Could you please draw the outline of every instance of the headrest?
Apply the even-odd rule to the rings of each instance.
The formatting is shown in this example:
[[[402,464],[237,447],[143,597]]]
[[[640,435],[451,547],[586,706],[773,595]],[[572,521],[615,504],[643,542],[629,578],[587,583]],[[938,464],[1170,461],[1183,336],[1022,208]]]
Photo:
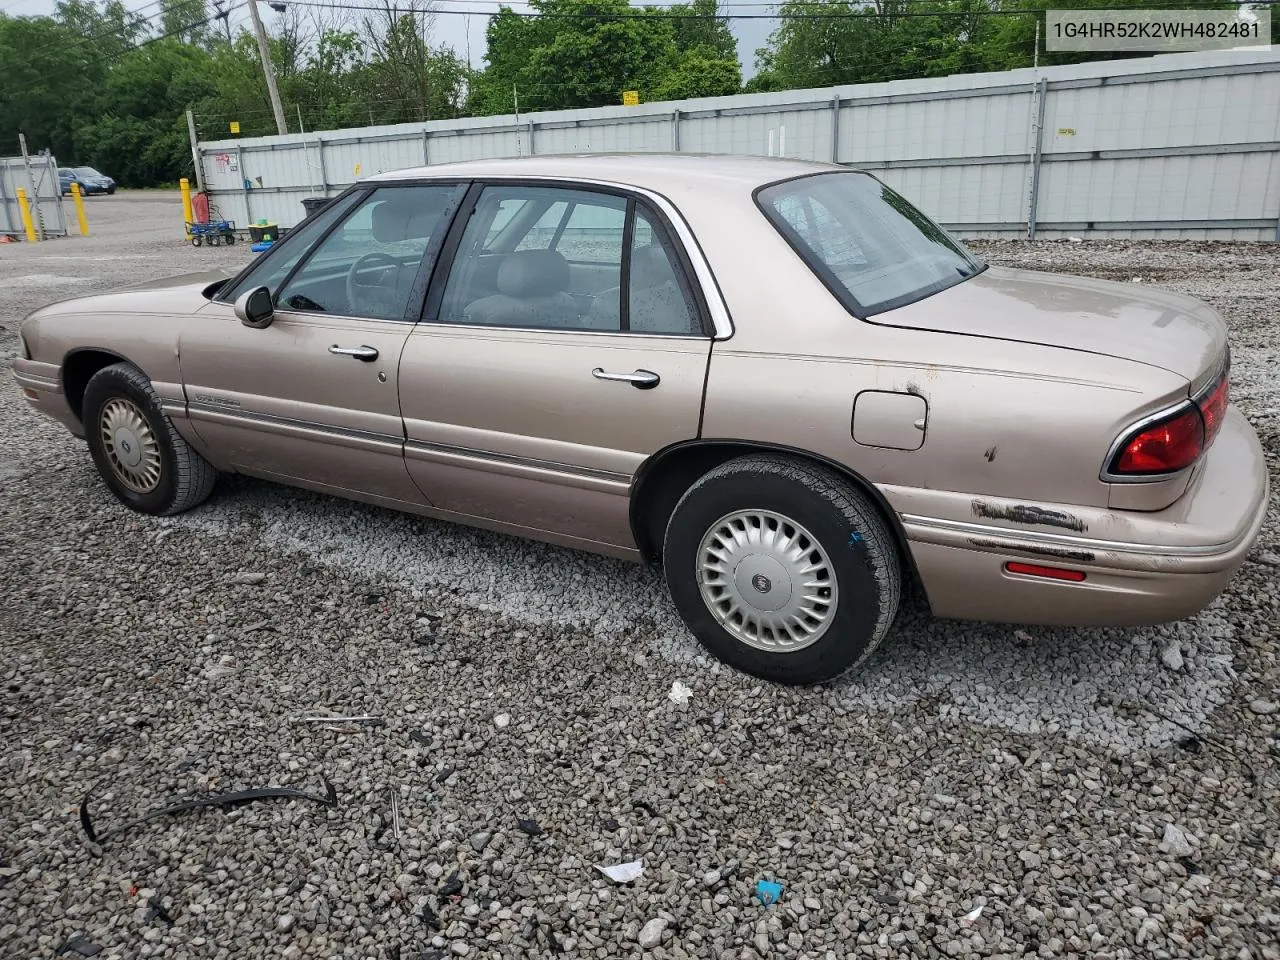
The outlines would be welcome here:
[[[410,239],[429,238],[440,221],[446,204],[431,202],[406,203],[402,201],[383,200],[376,203],[372,210],[372,231],[376,240],[383,243],[392,243]]]
[[[570,268],[566,259],[557,252],[550,250],[522,250],[508,255],[502,262],[497,275],[497,287],[502,294],[515,298],[526,298],[550,296],[568,289],[570,282]]]
[[[674,281],[675,274],[664,249],[653,244],[633,248],[630,278],[633,289],[647,289],[659,286],[665,283]]]

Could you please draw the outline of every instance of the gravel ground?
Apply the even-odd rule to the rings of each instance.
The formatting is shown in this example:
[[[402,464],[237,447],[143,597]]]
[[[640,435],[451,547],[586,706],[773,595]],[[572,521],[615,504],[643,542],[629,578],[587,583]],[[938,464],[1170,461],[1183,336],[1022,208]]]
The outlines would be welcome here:
[[[909,609],[866,671],[847,682],[802,691],[762,685],[706,661],[676,619],[655,575],[623,564],[243,480],[224,481],[206,507],[173,520],[144,520],[116,505],[97,478],[82,444],[28,410],[7,372],[17,321],[40,303],[212,264],[240,265],[249,251],[185,247],[176,195],[122,193],[88,202],[92,237],[0,248],[0,672],[4,685],[0,723],[0,956],[27,958],[101,947],[100,957],[641,957],[1039,956],[1280,958],[1280,664],[1275,623],[1280,612],[1280,482],[1260,545],[1219,602],[1198,617],[1163,628],[1123,631],[1057,631],[936,621]],[[1256,425],[1278,475],[1280,246],[1264,244],[1050,242],[973,244],[996,262],[1160,285],[1210,300],[1231,322],[1235,400]],[[169,816],[90,846],[76,820],[86,790],[99,833],[179,796],[272,784],[323,792],[325,777],[336,787],[337,807],[283,799]],[[382,724],[296,724],[304,713],[380,715]],[[643,876],[617,886],[594,867],[643,859]],[[751,897],[758,879],[782,883],[781,902],[766,908]],[[693,689],[686,706],[667,697],[675,680]]]

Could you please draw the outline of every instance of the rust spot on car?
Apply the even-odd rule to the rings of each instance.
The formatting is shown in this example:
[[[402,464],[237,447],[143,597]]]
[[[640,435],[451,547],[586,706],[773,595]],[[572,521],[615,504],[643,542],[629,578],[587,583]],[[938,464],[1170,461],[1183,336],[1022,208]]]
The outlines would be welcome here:
[[[1083,520],[1066,512],[1045,509],[1040,507],[1018,504],[1002,506],[976,499],[971,502],[974,515],[990,519],[1000,519],[1022,524],[1059,527],[1079,532],[1086,531],[1086,526]]]
[[[992,446],[983,453],[988,462],[992,462],[996,458],[998,447]]]
[[[924,398],[924,394],[918,385],[913,381],[909,381],[905,387],[906,393],[916,396]]]
[[[975,538],[969,538],[968,542],[975,547],[1000,551],[1028,553],[1057,559],[1088,563],[1095,561],[1095,554],[1087,551],[1022,543]]]

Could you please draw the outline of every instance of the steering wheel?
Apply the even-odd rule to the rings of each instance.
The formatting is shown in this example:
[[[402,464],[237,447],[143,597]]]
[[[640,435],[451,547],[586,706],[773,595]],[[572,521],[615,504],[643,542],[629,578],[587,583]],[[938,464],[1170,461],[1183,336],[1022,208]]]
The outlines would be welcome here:
[[[380,264],[395,271],[397,275],[400,268],[400,263],[387,253],[373,252],[361,256],[352,263],[346,275],[345,281],[348,309],[355,314],[358,302],[372,301],[375,306],[389,310],[394,308],[396,297],[394,284],[389,288],[384,283],[361,283],[357,278],[361,271],[375,265]]]

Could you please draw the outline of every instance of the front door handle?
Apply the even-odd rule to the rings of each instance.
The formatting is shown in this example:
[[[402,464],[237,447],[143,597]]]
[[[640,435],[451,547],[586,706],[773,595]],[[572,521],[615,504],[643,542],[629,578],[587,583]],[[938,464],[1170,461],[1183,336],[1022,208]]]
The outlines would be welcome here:
[[[661,378],[658,374],[651,371],[641,369],[630,373],[618,373],[608,372],[599,367],[592,369],[592,376],[601,380],[627,382],[639,389],[651,389],[659,384]]]
[[[379,355],[378,349],[365,345],[357,347],[342,347],[338,345],[333,345],[328,348],[329,353],[336,355],[352,357],[362,361],[369,362],[377,359]]]

